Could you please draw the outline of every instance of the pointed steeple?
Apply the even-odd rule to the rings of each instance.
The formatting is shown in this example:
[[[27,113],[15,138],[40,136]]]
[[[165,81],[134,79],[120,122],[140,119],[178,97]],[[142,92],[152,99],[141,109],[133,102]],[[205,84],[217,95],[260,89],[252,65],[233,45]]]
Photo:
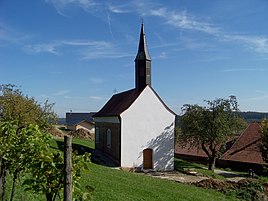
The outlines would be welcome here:
[[[136,89],[137,91],[141,91],[147,86],[145,85],[150,85],[151,87],[151,58],[147,49],[147,46],[145,38],[143,22],[141,26],[139,45],[138,47],[138,51],[137,55],[135,59],[135,73],[136,85]]]

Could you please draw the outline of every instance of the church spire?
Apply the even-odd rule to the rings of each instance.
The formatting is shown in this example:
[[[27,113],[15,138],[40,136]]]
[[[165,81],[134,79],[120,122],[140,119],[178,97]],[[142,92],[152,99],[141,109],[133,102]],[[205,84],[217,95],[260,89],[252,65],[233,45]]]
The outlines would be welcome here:
[[[146,43],[144,31],[144,27],[143,22],[141,26],[139,45],[138,48],[138,52],[136,57],[135,60],[135,72],[136,86],[136,90],[138,91],[142,91],[146,86],[147,85],[151,86],[151,58],[147,49],[147,45]]]

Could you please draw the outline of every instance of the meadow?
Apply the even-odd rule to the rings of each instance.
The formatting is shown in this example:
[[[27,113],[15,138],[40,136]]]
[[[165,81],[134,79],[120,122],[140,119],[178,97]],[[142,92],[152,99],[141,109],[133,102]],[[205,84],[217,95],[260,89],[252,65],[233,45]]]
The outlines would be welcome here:
[[[81,178],[81,189],[85,192],[91,192],[91,200],[111,201],[114,200],[118,201],[149,200],[161,201],[166,200],[199,201],[207,200],[205,201],[223,200],[237,200],[235,197],[218,192],[214,190],[205,189],[191,185],[151,177],[143,174],[124,171],[114,168],[104,166],[91,162],[89,165],[89,171],[84,172]],[[18,186],[14,200],[32,200],[37,201],[45,200],[45,196],[38,194],[34,194],[30,191],[26,192],[23,191],[24,187],[21,185],[23,178],[21,178],[21,181]],[[82,147],[82,150],[87,150],[94,149],[94,142],[85,139],[73,138],[73,147],[76,149]],[[62,150],[63,139],[59,138],[54,138],[51,142],[51,151]],[[8,189],[11,190],[10,182],[8,182]],[[55,199],[58,200],[63,200],[62,196]]]

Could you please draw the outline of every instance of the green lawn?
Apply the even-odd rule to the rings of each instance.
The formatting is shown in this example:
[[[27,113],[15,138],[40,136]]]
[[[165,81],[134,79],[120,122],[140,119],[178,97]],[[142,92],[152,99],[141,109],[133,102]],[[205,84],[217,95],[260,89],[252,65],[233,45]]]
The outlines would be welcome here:
[[[202,201],[204,200],[208,201],[221,200],[236,200],[235,198],[227,196],[221,193],[211,190],[204,189],[193,186],[165,180],[154,178],[140,174],[110,168],[91,163],[89,172],[84,173],[81,180],[82,187],[86,192],[86,185],[91,186],[94,190],[91,196],[92,200],[103,201],[109,200],[124,201],[155,200],[153,201],[162,200],[185,200],[193,201],[198,200]],[[38,195],[34,195],[30,193],[23,193],[22,187],[18,187],[17,194],[15,200],[22,200],[22,193],[25,200],[29,200],[38,201],[45,200],[44,196]],[[73,143],[77,148],[78,144],[88,148],[94,148],[94,143],[91,141],[80,139],[73,139]],[[61,149],[63,139],[54,139],[51,143],[52,150]]]
[[[90,167],[90,172],[84,175],[81,182],[84,186],[89,185],[95,189],[92,196],[92,200],[116,200],[120,201],[135,200],[160,200],[175,200],[199,201],[207,200],[205,201],[224,200],[237,200],[230,197],[226,197],[225,195],[212,190],[208,190],[174,182],[150,177],[145,175],[117,170],[106,167],[100,166],[92,163]]]
[[[208,168],[206,166],[199,164],[189,162],[176,158],[175,159],[175,170],[187,173],[188,172],[196,172],[200,175],[205,176],[212,178],[224,180],[226,179],[224,177],[212,172],[213,171],[208,170]]]

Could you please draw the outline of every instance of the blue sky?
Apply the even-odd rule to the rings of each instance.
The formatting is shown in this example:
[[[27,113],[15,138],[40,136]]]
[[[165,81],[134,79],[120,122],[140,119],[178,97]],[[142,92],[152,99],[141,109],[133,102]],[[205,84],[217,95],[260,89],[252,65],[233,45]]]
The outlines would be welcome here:
[[[137,51],[141,21],[144,21],[147,44],[152,60],[152,86],[171,109],[180,115],[182,104],[203,104],[203,100],[212,100],[216,98],[226,98],[231,95],[236,95],[241,111],[253,111],[268,112],[268,90],[267,86],[268,64],[268,0],[262,0],[183,0],[149,1],[131,0],[127,1],[111,0],[8,0],[1,0],[0,5],[0,84],[12,83],[20,86],[23,93],[34,97],[41,103],[47,99],[55,104],[55,110],[61,118],[69,111],[78,112],[98,111],[115,92],[121,92],[134,87],[134,61]]]

